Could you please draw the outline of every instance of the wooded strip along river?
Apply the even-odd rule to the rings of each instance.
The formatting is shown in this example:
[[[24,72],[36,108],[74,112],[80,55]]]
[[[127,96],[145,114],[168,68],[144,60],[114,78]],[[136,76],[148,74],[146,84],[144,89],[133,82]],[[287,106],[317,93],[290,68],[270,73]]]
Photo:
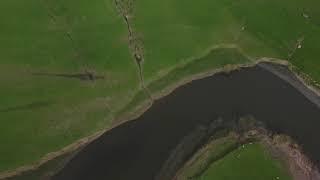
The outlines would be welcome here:
[[[153,180],[179,142],[199,125],[205,125],[219,117],[226,121],[232,120],[235,114],[239,115],[253,115],[258,121],[262,121],[269,130],[286,134],[292,137],[300,144],[307,155],[320,167],[320,97],[305,87],[283,66],[262,63],[257,66],[235,71],[231,73],[221,73],[189,83],[178,88],[170,94],[158,100],[141,116],[133,121],[129,121],[106,133],[79,152],[53,179],[60,180]]]

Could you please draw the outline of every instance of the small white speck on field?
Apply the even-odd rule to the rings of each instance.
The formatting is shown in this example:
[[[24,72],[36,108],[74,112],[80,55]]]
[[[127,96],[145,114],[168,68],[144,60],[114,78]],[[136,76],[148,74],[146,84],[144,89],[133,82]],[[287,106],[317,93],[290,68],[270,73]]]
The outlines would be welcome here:
[[[303,13],[303,17],[307,19],[309,18],[309,15],[305,13]]]

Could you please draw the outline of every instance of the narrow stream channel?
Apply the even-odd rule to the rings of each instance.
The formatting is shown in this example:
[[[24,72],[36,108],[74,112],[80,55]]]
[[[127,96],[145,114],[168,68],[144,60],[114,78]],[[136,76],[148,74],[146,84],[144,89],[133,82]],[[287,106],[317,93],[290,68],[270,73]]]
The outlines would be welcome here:
[[[134,121],[128,122],[108,132],[87,146],[52,179],[57,180],[152,180],[160,170],[172,151],[187,134],[199,125],[204,124],[221,117],[225,120],[231,120],[235,114],[242,115],[252,114],[256,119],[265,123],[268,129],[290,135],[303,147],[306,154],[320,167],[320,119],[320,98],[306,88],[299,82],[295,82],[295,87],[283,79],[279,78],[279,74],[285,77],[292,76],[285,67],[265,64],[236,71],[229,74],[223,73],[195,81],[178,88],[171,94],[156,101],[144,114]],[[272,73],[267,67],[275,69],[278,73]]]

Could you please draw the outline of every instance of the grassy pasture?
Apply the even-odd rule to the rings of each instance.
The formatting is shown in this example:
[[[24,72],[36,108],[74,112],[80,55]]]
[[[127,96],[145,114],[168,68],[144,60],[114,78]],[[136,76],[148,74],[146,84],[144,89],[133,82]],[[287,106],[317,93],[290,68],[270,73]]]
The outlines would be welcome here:
[[[117,11],[113,0],[94,0],[90,1],[80,0],[30,0],[26,2],[15,0],[1,0],[0,7],[0,143],[0,172],[35,162],[49,152],[56,151],[77,140],[107,127],[112,123],[113,117],[130,110],[148,98],[140,89],[137,68],[129,51],[127,38],[128,32],[126,25]],[[143,40],[145,57],[143,65],[143,75],[151,92],[154,93],[184,78],[210,70],[220,68],[230,64],[249,63],[248,55],[252,59],[267,57],[287,59],[300,71],[307,74],[313,79],[320,83],[320,11],[319,13],[320,1],[314,0],[252,0],[203,0],[199,1],[183,0],[164,0],[160,1],[136,0],[134,4],[134,13],[130,21],[136,34]],[[77,79],[58,75],[72,75],[86,72],[86,70],[104,78],[93,81]],[[130,99],[137,93],[136,98],[129,104]],[[224,48],[226,44],[237,48]],[[301,48],[295,48],[300,40]]]
[[[213,46],[221,44],[234,44],[241,48],[245,54],[254,58],[269,57],[290,60],[299,70],[309,75],[315,80],[320,81],[320,63],[319,59],[320,53],[317,49],[320,45],[320,19],[319,10],[320,2],[316,0],[308,0],[304,1],[298,0],[258,0],[254,1],[246,0],[241,0],[237,1],[229,0],[214,1],[210,0],[195,1],[189,0],[167,0],[159,1],[137,0],[135,5],[134,26],[136,31],[140,32],[145,45],[146,60],[144,64],[144,72],[145,78],[151,80],[159,75],[165,69],[169,69],[177,64],[199,56],[206,50]],[[301,41],[301,48],[296,48],[298,41]]]
[[[0,4],[0,52],[0,143],[0,171],[12,169],[35,161],[50,152],[56,151],[80,138],[91,134],[108,126],[111,122],[113,112],[122,106],[133,95],[133,91],[139,89],[139,80],[134,62],[131,57],[126,40],[127,30],[117,12],[112,0],[102,1],[98,0],[90,1],[32,0],[25,2],[14,0],[2,0]],[[92,81],[60,76],[54,74],[74,74],[83,73],[89,71],[105,78]],[[47,75],[39,75],[39,73],[47,73]]]
[[[292,178],[285,169],[281,163],[273,159],[270,154],[268,154],[262,145],[257,143],[253,144],[248,144],[238,149],[227,155],[223,158],[211,164],[207,170],[200,176],[194,179],[205,180],[210,180],[214,179],[225,180],[245,180],[249,179],[264,180],[276,179],[287,180],[291,180]]]

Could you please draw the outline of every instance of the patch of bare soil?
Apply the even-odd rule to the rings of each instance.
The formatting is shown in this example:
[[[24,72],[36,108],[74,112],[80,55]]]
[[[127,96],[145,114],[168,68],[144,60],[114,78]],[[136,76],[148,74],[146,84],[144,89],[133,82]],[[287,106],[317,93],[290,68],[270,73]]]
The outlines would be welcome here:
[[[272,154],[275,158],[279,159],[283,162],[294,179],[295,180],[320,180],[320,173],[318,168],[303,152],[301,147],[297,144],[289,136],[281,134],[277,134],[275,135],[262,128],[256,128],[256,129],[248,131],[245,136],[248,137],[254,137],[261,141]]]

